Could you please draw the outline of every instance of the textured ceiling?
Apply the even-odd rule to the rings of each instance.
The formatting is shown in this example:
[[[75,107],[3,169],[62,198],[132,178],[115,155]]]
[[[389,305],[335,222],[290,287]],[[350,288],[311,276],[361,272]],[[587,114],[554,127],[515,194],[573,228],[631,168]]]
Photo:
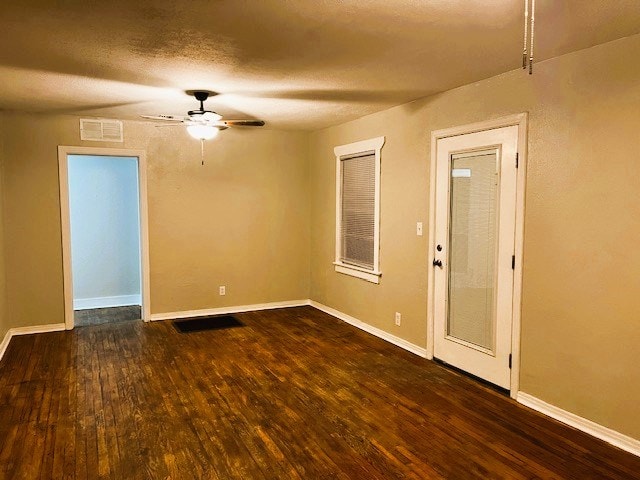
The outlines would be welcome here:
[[[273,128],[315,129],[333,125],[389,107],[518,68],[521,60],[524,1],[518,0],[96,0],[4,0],[0,9],[0,109],[34,112],[52,112],[135,119],[138,114],[183,114],[197,105],[184,91],[202,88],[220,93],[205,104],[227,117],[260,118]],[[538,61],[640,32],[640,2],[636,0],[538,0],[536,19],[536,57]]]

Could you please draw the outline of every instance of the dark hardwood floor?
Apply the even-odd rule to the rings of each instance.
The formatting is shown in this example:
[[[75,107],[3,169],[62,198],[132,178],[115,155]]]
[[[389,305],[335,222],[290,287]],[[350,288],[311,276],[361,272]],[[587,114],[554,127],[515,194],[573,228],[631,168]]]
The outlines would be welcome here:
[[[503,395],[468,378],[381,341],[309,306],[236,315],[246,327],[179,334],[168,321],[145,324],[139,321],[84,327],[73,331],[14,337],[0,365],[0,478],[40,479],[85,478],[134,479],[395,479],[469,479],[474,478],[543,479],[640,478],[640,459],[519,405]]]

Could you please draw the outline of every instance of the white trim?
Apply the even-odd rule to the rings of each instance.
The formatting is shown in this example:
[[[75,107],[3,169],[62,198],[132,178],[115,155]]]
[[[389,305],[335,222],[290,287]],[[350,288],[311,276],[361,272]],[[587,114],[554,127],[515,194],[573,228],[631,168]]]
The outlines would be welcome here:
[[[382,275],[382,272],[378,271],[371,270],[361,267],[354,265],[347,264],[342,262],[334,262],[333,261],[334,265],[366,273],[369,273],[373,275],[380,276]]]
[[[336,160],[336,205],[335,256],[335,272],[346,274],[378,284],[380,274],[380,207],[381,185],[381,150],[385,142],[385,137],[382,136],[334,147],[334,153]],[[373,268],[369,271],[352,267],[341,262],[341,226],[342,192],[341,184],[342,174],[342,168],[341,157],[374,151],[375,157],[375,177],[374,222],[374,253]],[[370,275],[362,275],[363,271]]]
[[[101,297],[78,299],[73,299],[73,304],[74,310],[78,310],[124,306],[141,305],[141,294],[129,295],[117,296]]]
[[[149,322],[151,313],[150,284],[149,224],[148,215],[147,171],[147,166],[146,153],[143,149],[138,152],[138,171],[139,193],[140,236],[141,284],[142,308],[141,315],[144,322]]]
[[[427,328],[427,358],[432,360],[434,348],[434,319],[433,315],[434,299],[433,291],[434,279],[434,268],[430,262],[435,256],[435,196],[437,148],[437,141],[443,138],[510,126],[518,126],[518,167],[516,183],[515,256],[512,320],[512,366],[510,378],[510,396],[515,399],[519,390],[520,368],[521,303],[522,289],[524,224],[526,173],[528,145],[528,115],[526,112],[485,121],[431,132],[430,193],[429,208],[430,216],[428,253]]]
[[[63,266],[64,306],[66,328],[71,330],[74,326],[74,319],[73,282],[72,275],[70,221],[68,177],[68,155],[88,155],[126,157],[137,157],[139,193],[140,239],[142,317],[145,322],[149,322],[150,314],[150,273],[149,250],[148,215],[147,193],[146,154],[145,150],[130,149],[70,146],[58,146],[58,153],[62,240]]]
[[[40,333],[44,333],[62,331],[66,329],[64,323],[57,323],[55,324],[50,324],[33,326],[19,327],[11,328],[9,331],[12,336],[26,335]]]
[[[528,152],[528,113],[523,113],[514,117],[518,119],[518,166],[516,192],[516,209],[514,250],[515,260],[513,292],[512,325],[512,360],[510,396],[515,399],[519,393],[520,373],[520,354],[522,299],[524,242],[525,199]]]
[[[56,323],[58,324],[53,324],[33,326],[10,328],[6,333],[0,345],[0,360],[2,359],[9,345],[11,338],[15,336],[24,335],[62,331],[66,329],[65,323]]]
[[[59,145],[58,150],[59,178],[60,212],[61,220],[62,251],[63,263],[63,284],[64,306],[64,316],[66,328],[71,330],[74,326],[73,297],[72,274],[71,251],[70,220],[69,192],[68,183],[68,168],[67,153]]]
[[[334,154],[339,157],[356,154],[369,151],[381,150],[385,142],[385,137],[383,136],[373,138],[348,144],[334,147]]]
[[[0,361],[1,361],[7,349],[11,339],[12,338],[11,329],[9,329],[6,333],[3,339],[0,343]]]
[[[150,314],[150,321],[157,321],[206,316],[239,313],[254,311],[293,307],[308,306],[310,301],[308,299],[298,300],[245,305],[195,310]]]
[[[337,318],[366,332],[404,349],[423,358],[427,358],[427,353],[426,349],[416,345],[392,334],[372,326],[356,318],[315,301],[309,300],[308,305],[313,307]]]
[[[595,437],[605,441],[619,448],[640,457],[640,440],[628,436],[550,404],[531,395],[524,392],[518,392],[516,400],[521,404]]]
[[[373,283],[378,284],[379,282],[379,277],[381,276],[381,272],[377,271],[368,271],[364,269],[345,264],[344,263],[334,262],[336,272],[345,274],[366,280]]]
[[[507,127],[521,124],[524,119],[526,121],[528,114],[525,112],[479,122],[443,129],[432,131],[432,138],[443,138],[467,134],[492,129]]]
[[[431,138],[430,165],[430,171],[429,188],[430,192],[429,199],[429,230],[428,241],[427,264],[426,266],[428,275],[427,280],[427,338],[426,347],[427,353],[426,358],[432,361],[434,353],[434,287],[435,271],[432,262],[435,257],[435,245],[436,189],[437,143],[439,138],[432,131]]]

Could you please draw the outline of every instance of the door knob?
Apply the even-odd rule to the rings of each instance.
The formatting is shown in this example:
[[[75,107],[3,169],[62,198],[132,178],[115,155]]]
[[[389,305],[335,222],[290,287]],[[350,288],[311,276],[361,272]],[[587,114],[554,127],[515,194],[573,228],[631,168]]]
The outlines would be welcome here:
[[[442,261],[438,259],[434,259],[432,263],[433,263],[433,266],[437,266],[441,268],[443,268],[443,266]]]

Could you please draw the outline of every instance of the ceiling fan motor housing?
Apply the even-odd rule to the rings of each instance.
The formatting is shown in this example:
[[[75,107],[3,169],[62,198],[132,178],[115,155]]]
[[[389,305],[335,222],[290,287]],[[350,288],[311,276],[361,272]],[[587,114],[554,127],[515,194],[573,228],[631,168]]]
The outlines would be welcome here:
[[[205,91],[194,91],[193,94],[196,99],[201,102],[204,102],[209,96],[209,92]]]
[[[193,116],[202,115],[208,111],[204,109],[203,102],[209,97],[210,93],[207,91],[193,91],[193,95],[200,103],[200,107],[198,110],[194,110],[188,111],[188,116]],[[211,112],[214,113],[216,112]]]

